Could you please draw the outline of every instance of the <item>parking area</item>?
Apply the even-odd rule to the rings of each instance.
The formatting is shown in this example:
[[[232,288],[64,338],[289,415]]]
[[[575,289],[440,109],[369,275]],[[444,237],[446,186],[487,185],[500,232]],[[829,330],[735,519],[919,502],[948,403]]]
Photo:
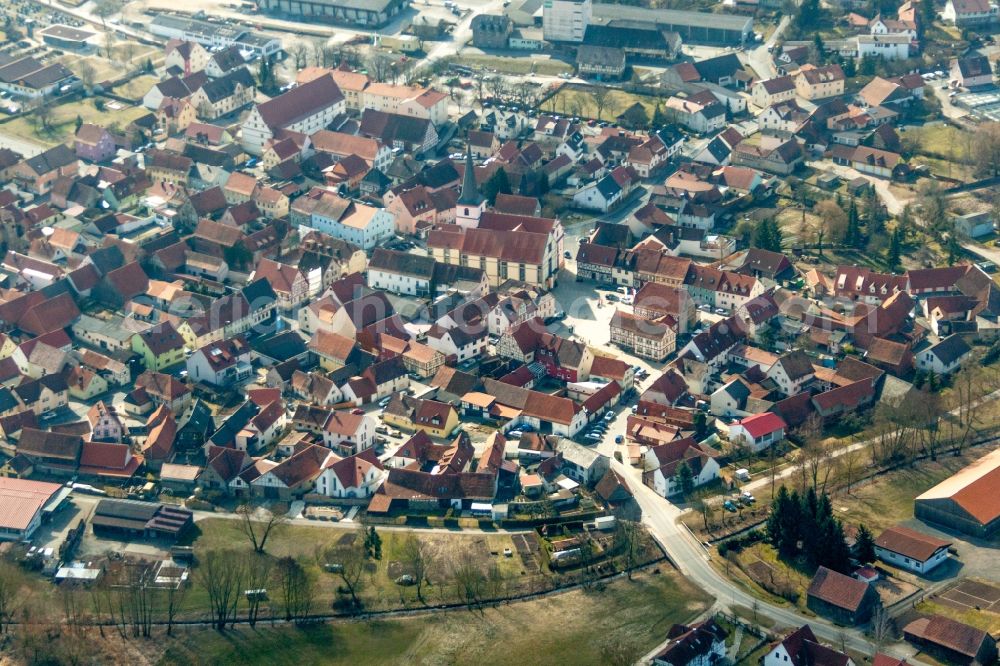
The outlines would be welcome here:
[[[98,501],[97,497],[82,495],[75,492],[54,515],[52,519],[42,525],[34,534],[32,538],[32,543],[43,548],[51,548],[56,551],[65,540],[70,530],[76,527],[80,520],[88,520]]]

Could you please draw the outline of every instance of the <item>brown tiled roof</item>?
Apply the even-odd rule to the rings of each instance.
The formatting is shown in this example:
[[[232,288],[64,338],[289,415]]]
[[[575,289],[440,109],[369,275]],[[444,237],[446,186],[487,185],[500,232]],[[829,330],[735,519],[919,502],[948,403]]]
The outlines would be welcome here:
[[[138,334],[143,341],[153,354],[159,356],[163,354],[171,352],[184,346],[184,340],[169,321],[168,321],[145,330]]]
[[[212,468],[221,479],[227,483],[235,478],[250,464],[251,460],[245,452],[232,448],[210,445],[206,458],[208,467]]]
[[[357,488],[363,484],[365,475],[373,468],[383,469],[382,464],[371,449],[367,449],[359,453],[336,461],[332,463],[328,462],[326,468],[332,470],[344,488]]]
[[[139,375],[135,382],[135,386],[146,391],[149,395],[156,396],[165,401],[172,401],[182,396],[190,391],[186,385],[171,375],[157,372],[146,371]]]
[[[80,467],[100,468],[111,470],[125,470],[129,462],[130,447],[125,444],[101,442],[84,442],[81,450]]]
[[[62,434],[25,427],[22,431],[21,436],[18,441],[17,452],[32,457],[56,458],[74,462],[78,459],[82,442],[81,436],[76,435]]]
[[[612,469],[608,470],[595,487],[595,491],[604,501],[614,503],[626,501],[632,498],[632,493],[626,480],[619,473]]]
[[[832,605],[852,612],[858,610],[869,588],[869,584],[821,566],[813,578],[808,589],[808,595],[826,602]]]
[[[577,403],[568,398],[556,396],[526,389],[490,379],[484,379],[484,392],[497,398],[498,402],[507,406],[522,410],[525,414],[547,421],[551,421],[563,424],[570,424],[574,416],[581,408]]]
[[[343,361],[347,359],[356,344],[354,340],[328,331],[324,329],[318,329],[309,342],[309,348],[313,351],[328,357]]]
[[[148,288],[148,277],[138,262],[132,262],[120,268],[111,271],[105,276],[105,280],[114,292],[123,299],[127,300],[145,292]]]
[[[634,335],[649,339],[662,339],[672,327],[667,323],[673,319],[668,315],[661,319],[655,320],[644,319],[622,310],[616,310],[610,322],[610,328],[615,329],[620,329],[628,331]]]
[[[351,411],[338,410],[333,412],[323,426],[325,431],[346,436],[351,436],[355,435],[366,418],[365,414],[355,414]]]
[[[80,316],[80,311],[71,295],[66,292],[52,298],[44,300],[26,310],[23,316],[18,320],[18,326],[23,332],[39,335],[67,327]]]
[[[177,429],[177,424],[173,414],[164,403],[152,413],[146,423],[147,437],[143,445],[143,454],[147,459],[160,461],[168,460],[171,456]]]
[[[940,549],[950,546],[950,542],[918,532],[903,526],[898,525],[886,529],[875,541],[875,545],[923,563]]]
[[[595,376],[604,377],[619,381],[623,381],[631,367],[622,360],[608,357],[595,355],[591,367],[591,375]]]
[[[93,146],[96,146],[107,133],[104,127],[89,123],[85,123],[80,126],[75,135],[76,141]]]
[[[370,164],[374,162],[381,146],[379,142],[375,139],[345,133],[326,130],[321,130],[310,136],[313,146],[316,151],[340,156],[357,155]]]
[[[333,454],[329,449],[316,445],[309,445],[286,459],[270,470],[270,473],[282,482],[287,488],[294,488],[315,478],[322,470],[325,463]]]
[[[863,379],[844,386],[835,388],[813,396],[812,400],[814,405],[823,412],[829,412],[836,409],[847,410],[854,409],[863,405],[874,395],[874,389],[873,382],[869,379]]]
[[[872,361],[892,366],[899,366],[905,359],[907,354],[910,350],[908,345],[903,343],[898,342],[879,337],[875,337],[868,343],[866,358]]]
[[[325,75],[300,85],[272,99],[257,106],[257,110],[267,126],[273,129],[286,127],[308,116],[342,101],[344,97],[339,87],[331,76]]]
[[[405,500],[450,499],[491,500],[495,497],[496,478],[495,474],[481,473],[434,474],[415,470],[394,468],[389,470],[389,475],[379,492],[392,498]]]
[[[915,620],[904,627],[903,632],[906,637],[912,636],[941,646],[970,658],[975,658],[984,640],[993,640],[984,630],[937,615]]]

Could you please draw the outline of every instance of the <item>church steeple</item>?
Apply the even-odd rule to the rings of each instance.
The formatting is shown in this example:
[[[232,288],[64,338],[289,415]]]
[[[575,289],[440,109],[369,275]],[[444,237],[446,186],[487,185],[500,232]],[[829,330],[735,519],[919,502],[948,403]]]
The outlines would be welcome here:
[[[467,149],[465,169],[462,191],[457,203],[461,206],[479,206],[484,200],[479,191],[476,183],[473,162],[471,152],[471,146],[467,144]]]
[[[480,219],[486,209],[486,201],[479,191],[476,182],[473,162],[471,152],[471,146],[467,146],[466,163],[462,190],[455,206],[456,218],[455,223],[464,228],[473,228],[478,227]]]

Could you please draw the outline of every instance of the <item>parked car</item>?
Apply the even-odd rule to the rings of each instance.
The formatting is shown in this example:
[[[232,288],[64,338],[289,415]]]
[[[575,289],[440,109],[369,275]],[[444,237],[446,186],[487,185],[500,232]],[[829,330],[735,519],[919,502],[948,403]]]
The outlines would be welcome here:
[[[517,430],[512,430],[507,433],[506,436],[509,439],[520,439],[522,435],[522,432]]]
[[[730,500],[725,500],[723,504],[724,509],[731,512],[737,512],[737,507],[735,503]]]
[[[605,421],[609,422],[615,419],[616,415],[615,413],[611,412],[607,412],[604,417],[604,421]]]

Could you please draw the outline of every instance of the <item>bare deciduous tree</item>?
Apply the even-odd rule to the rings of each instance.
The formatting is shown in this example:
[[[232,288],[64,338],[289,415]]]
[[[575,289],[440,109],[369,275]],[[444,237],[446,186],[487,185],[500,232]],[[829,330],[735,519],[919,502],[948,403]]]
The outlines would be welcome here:
[[[981,123],[975,132],[975,140],[971,147],[971,155],[973,163],[978,173],[988,177],[1000,175],[1000,123],[996,122]]]
[[[121,52],[125,62],[131,64],[133,61],[137,51],[138,45],[137,43],[131,40],[126,40],[121,47]]]
[[[257,508],[249,504],[243,504],[236,509],[236,513],[240,518],[241,529],[250,541],[255,553],[264,553],[268,538],[278,529],[287,524],[288,518],[286,514],[281,514],[262,508]]]
[[[96,77],[96,70],[89,60],[81,59],[77,67],[76,72],[82,83],[87,93],[92,93]]]
[[[248,605],[248,621],[251,628],[256,626],[262,604],[267,599],[267,589],[271,580],[273,560],[265,554],[255,552],[247,556],[244,561],[246,581],[245,585]]]
[[[855,473],[861,461],[862,453],[862,449],[849,449],[843,452],[839,457],[840,462],[845,474],[846,487],[846,491],[850,496],[852,485],[855,479]]]
[[[32,113],[36,124],[36,131],[41,132],[50,132],[52,129],[52,123],[53,111],[51,101],[46,95],[43,95],[34,102]]]
[[[393,75],[395,60],[385,53],[374,53],[368,60],[368,70],[372,78],[378,82],[388,82]]]
[[[179,586],[170,586],[162,592],[162,606],[166,622],[166,632],[168,636],[172,636],[174,622],[178,613],[183,606],[189,586],[188,581],[183,581]]]
[[[591,96],[597,112],[597,120],[603,120],[603,112],[608,105],[610,89],[600,86],[592,89]]]
[[[480,569],[479,564],[470,550],[464,550],[451,562],[451,574],[459,598],[471,606],[477,605],[482,599],[486,578]]]
[[[976,385],[974,367],[971,362],[966,362],[955,375],[954,386],[957,414],[948,419],[950,426],[950,437],[957,456],[963,449],[969,442],[979,422],[979,418],[976,413]]]
[[[505,78],[501,76],[493,76],[486,80],[486,87],[492,97],[497,98],[502,98],[507,94],[508,88],[507,82]]]
[[[311,612],[314,599],[315,587],[314,580],[307,570],[295,559],[291,557],[285,557],[278,560],[276,568],[277,582],[280,595],[280,602],[286,621],[303,621]]]
[[[425,543],[414,535],[410,534],[404,540],[400,549],[400,557],[402,562],[406,564],[414,580],[417,596],[420,601],[424,603],[423,588],[427,581],[427,573],[433,561],[433,557]]]
[[[634,567],[639,563],[642,545],[642,529],[636,522],[618,519],[616,523],[616,529],[614,535],[614,548],[621,556],[629,578],[631,581]]]
[[[814,230],[815,236],[814,241],[821,248],[825,240],[833,242],[840,242],[844,239],[848,226],[848,214],[833,200],[829,199],[820,202],[815,205],[813,212],[819,219]]]
[[[892,639],[893,631],[893,621],[891,617],[884,607],[878,605],[871,617],[869,632],[876,647],[880,648]]]
[[[305,68],[308,64],[310,52],[310,44],[303,40],[298,40],[288,46],[286,50],[289,55],[292,56],[296,69],[300,69]]]
[[[242,557],[233,550],[209,550],[202,557],[199,565],[195,570],[196,579],[208,596],[213,626],[221,632],[236,616],[240,595],[243,591],[245,576]]]
[[[367,566],[367,560],[363,536],[359,535],[349,548],[332,549],[328,554],[327,561],[339,566],[337,572],[344,586],[351,597],[352,607],[360,609],[361,603],[359,595],[363,587],[363,575]]]

